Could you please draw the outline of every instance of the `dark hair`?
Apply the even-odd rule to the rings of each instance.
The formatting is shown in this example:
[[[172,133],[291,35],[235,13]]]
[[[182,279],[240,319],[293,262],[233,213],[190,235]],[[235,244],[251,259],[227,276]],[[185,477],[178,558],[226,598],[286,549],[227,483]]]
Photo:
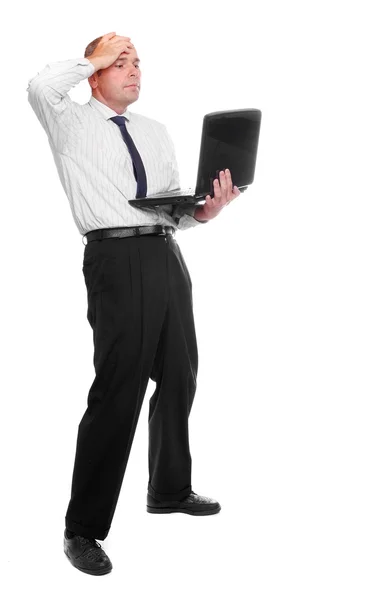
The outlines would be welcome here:
[[[101,40],[103,36],[100,36],[88,44],[85,50],[84,57],[88,57],[93,54],[93,53]],[[102,73],[102,70],[98,70],[97,73],[98,77],[100,77]]]

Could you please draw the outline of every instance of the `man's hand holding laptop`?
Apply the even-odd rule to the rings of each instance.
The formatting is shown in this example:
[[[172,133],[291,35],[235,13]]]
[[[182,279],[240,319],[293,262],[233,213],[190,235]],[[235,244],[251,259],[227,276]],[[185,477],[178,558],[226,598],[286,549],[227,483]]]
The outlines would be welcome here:
[[[206,196],[206,202],[201,206],[197,206],[194,215],[194,219],[201,221],[207,221],[215,218],[224,207],[241,194],[240,190],[235,186],[233,187],[230,171],[231,170],[227,169],[224,171],[220,171],[220,183],[217,177],[214,181],[214,199],[209,195]]]

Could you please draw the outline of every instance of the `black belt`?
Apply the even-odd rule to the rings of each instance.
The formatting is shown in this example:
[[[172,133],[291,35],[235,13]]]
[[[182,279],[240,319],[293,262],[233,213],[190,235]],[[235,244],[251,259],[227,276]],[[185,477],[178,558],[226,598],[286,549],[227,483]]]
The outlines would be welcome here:
[[[175,228],[171,226],[155,225],[151,226],[136,226],[132,227],[110,228],[94,230],[83,235],[82,242],[85,236],[88,243],[92,241],[101,240],[107,238],[119,238],[152,234],[159,235],[169,235],[173,236],[175,232]]]

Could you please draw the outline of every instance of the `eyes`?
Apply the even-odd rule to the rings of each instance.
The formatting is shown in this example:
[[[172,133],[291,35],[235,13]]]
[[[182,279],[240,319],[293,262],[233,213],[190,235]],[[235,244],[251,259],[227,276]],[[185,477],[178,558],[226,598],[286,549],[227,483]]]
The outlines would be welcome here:
[[[123,65],[119,64],[121,65],[116,65],[116,67],[123,67]],[[140,69],[140,66],[138,65],[134,65],[139,69]]]

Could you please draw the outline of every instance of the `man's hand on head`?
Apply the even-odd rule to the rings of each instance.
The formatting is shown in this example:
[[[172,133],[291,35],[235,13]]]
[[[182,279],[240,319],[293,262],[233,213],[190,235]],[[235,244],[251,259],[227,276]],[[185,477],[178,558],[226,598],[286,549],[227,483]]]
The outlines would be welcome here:
[[[107,34],[103,35],[94,52],[90,56],[86,57],[94,64],[96,71],[107,68],[113,64],[122,54],[127,55],[134,49],[134,47],[129,37],[115,35],[115,31]]]

